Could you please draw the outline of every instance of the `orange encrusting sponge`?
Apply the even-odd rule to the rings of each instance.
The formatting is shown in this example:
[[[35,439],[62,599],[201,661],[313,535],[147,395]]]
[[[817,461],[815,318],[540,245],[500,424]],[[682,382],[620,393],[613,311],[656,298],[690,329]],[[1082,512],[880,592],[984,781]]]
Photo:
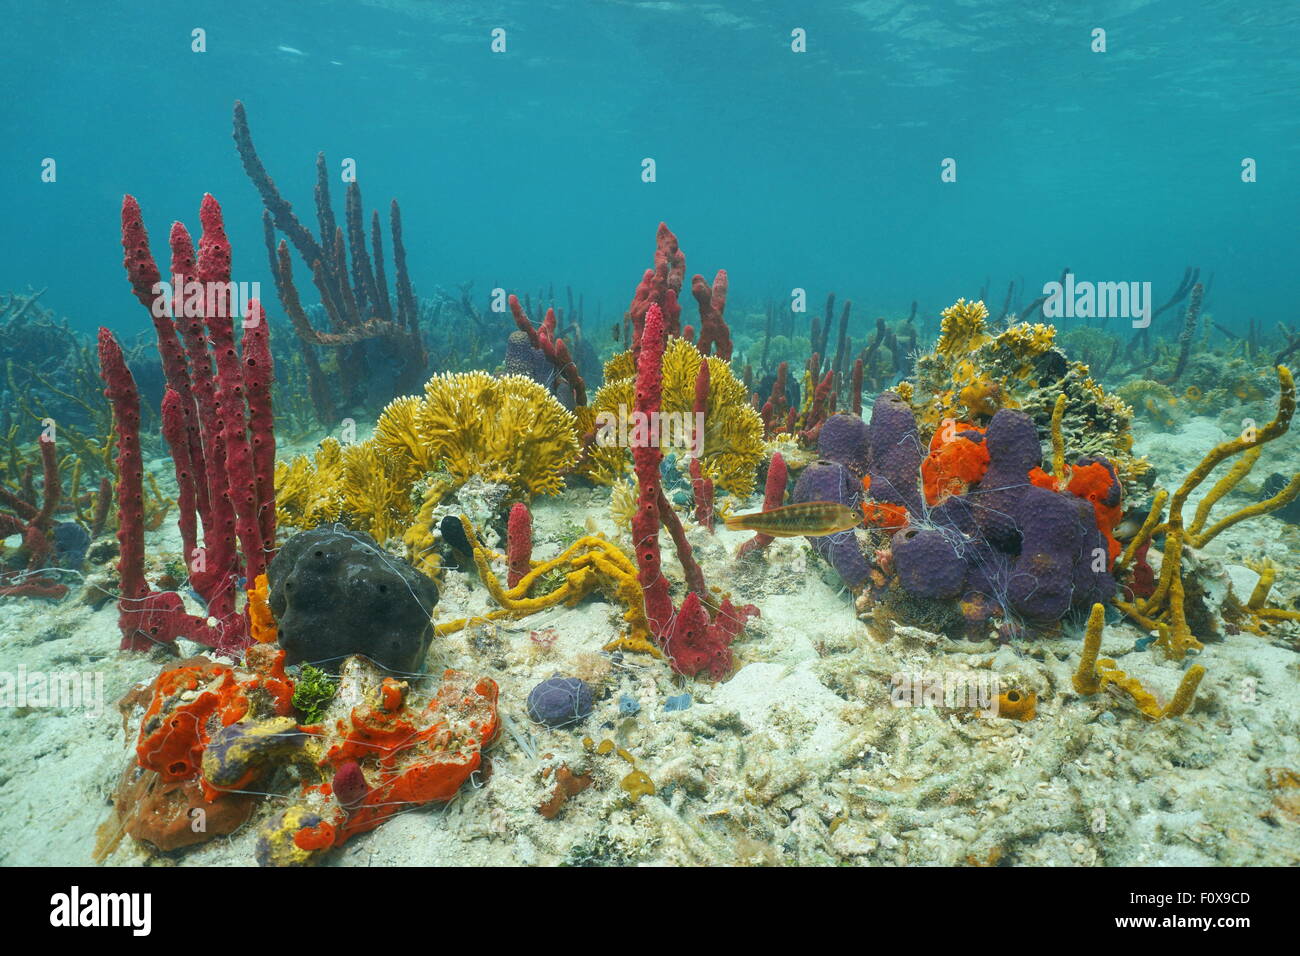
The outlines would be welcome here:
[[[894,532],[907,526],[909,518],[906,508],[902,506],[864,499],[861,505],[865,523],[879,528],[887,532]],[[862,480],[863,491],[869,491],[871,483],[870,475],[865,475]]]
[[[986,429],[967,423],[957,423],[947,420],[931,439],[929,453],[920,466],[927,504],[934,506],[951,496],[964,494],[971,485],[979,481],[988,469],[990,458],[986,444],[982,441],[977,442],[962,434],[974,432],[982,435]]]

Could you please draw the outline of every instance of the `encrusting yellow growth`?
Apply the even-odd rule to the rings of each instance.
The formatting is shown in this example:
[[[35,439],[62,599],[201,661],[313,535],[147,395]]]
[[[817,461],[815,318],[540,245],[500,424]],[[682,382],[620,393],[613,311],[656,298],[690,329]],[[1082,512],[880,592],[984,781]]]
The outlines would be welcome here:
[[[531,561],[531,570],[512,588],[506,589],[491,569],[490,560],[499,556],[482,546],[468,519],[461,516],[466,538],[474,548],[474,561],[481,579],[500,608],[486,614],[487,619],[519,618],[559,605],[573,606],[599,586],[628,608],[623,616],[630,630],[603,646],[606,651],[623,650],[647,653],[659,658],[663,655],[653,640],[646,615],[643,595],[632,560],[611,542],[598,535],[584,535],[553,559],[541,562]],[[558,569],[566,569],[564,583],[547,594],[530,598],[529,590],[543,575]],[[434,631],[440,636],[455,633],[479,618],[465,618],[437,625]]]
[[[705,476],[712,478],[717,486],[741,498],[753,494],[757,469],[765,454],[761,415],[750,404],[748,390],[732,371],[729,363],[717,357],[709,357],[709,392],[705,410],[703,448],[700,463]],[[670,339],[662,361],[661,421],[676,420],[694,425],[695,384],[703,358],[697,348],[683,338]],[[605,365],[605,382],[593,397],[590,408],[592,416],[606,416],[606,421],[616,421],[620,415],[630,416],[635,406],[635,368],[630,351],[612,357]],[[631,459],[629,449],[614,444],[602,445],[599,433],[579,469],[590,480],[611,485],[625,474]],[[635,421],[626,422],[628,434],[634,433]],[[673,415],[673,419],[663,419],[665,414]]]
[[[952,356],[967,351],[989,339],[985,330],[985,321],[990,313],[982,301],[967,302],[964,298],[960,298],[954,305],[942,310],[941,334],[935,350],[942,354]]]
[[[1144,716],[1152,720],[1184,715],[1192,704],[1199,685],[1206,672],[1204,666],[1194,665],[1186,671],[1173,697],[1163,708],[1155,696],[1145,689],[1137,678],[1129,677],[1111,658],[1098,659],[1104,620],[1104,605],[1094,603],[1084,637],[1084,645],[1079,665],[1072,677],[1073,688],[1082,696],[1091,696],[1111,686],[1123,692]],[[1161,631],[1169,630],[1162,626]]]

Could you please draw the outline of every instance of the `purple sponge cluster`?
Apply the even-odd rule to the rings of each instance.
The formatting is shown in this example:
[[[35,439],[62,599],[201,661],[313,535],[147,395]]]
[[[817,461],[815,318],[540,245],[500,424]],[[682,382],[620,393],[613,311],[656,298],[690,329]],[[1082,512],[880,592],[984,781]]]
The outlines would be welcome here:
[[[1034,420],[1022,412],[1005,408],[994,415],[985,434],[991,462],[983,478],[964,495],[949,497],[936,507],[927,506],[918,484],[924,451],[913,411],[898,395],[887,391],[876,398],[869,425],[850,415],[835,415],[823,425],[818,448],[822,459],[807,467],[795,485],[794,502],[833,501],[856,507],[863,494],[859,491],[862,475],[870,478],[867,499],[906,508],[910,524],[894,534],[891,543],[892,562],[902,588],[913,597],[936,600],[959,600],[973,608],[1000,607],[1032,624],[1047,624],[1058,620],[1072,609],[1111,599],[1116,583],[1107,570],[1106,544],[1089,503],[1073,495],[1032,485],[1027,474],[1043,462]],[[817,553],[832,565],[847,585],[855,589],[867,581],[873,568],[851,533],[809,539]],[[1109,504],[1118,504],[1119,482],[1115,480]],[[1100,461],[1115,474],[1108,461],[1081,458],[1080,465]]]

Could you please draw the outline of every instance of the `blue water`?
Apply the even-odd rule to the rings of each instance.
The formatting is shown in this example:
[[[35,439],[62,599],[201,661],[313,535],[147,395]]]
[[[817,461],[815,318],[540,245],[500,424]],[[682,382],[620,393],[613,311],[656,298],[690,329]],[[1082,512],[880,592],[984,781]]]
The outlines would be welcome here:
[[[1216,277],[1205,307],[1224,325],[1292,318],[1300,290],[1294,226],[1300,219],[1300,4],[1271,2],[937,2],[775,3],[599,2],[246,2],[3,2],[0,60],[5,102],[0,112],[0,204],[7,226],[0,289],[50,288],[42,301],[82,327],[144,328],[145,318],[123,279],[118,220],[121,193],[139,197],[160,259],[169,222],[180,217],[196,230],[199,198],[209,190],[223,203],[236,254],[236,279],[269,281],[261,235],[261,202],[242,170],[230,136],[232,101],[245,100],[256,144],[273,177],[310,224],[314,154],[356,159],[367,208],[402,202],[411,272],[421,294],[474,279],[476,290],[570,285],[585,296],[587,316],[619,317],[652,253],[656,223],[664,218],[679,236],[691,273],[729,269],[733,301],[753,305],[804,286],[815,303],[830,289],[863,305],[857,316],[905,314],[915,298],[926,315],[988,283],[996,312],[1008,280],[1021,277],[1032,291],[1068,266],[1082,279],[1153,281],[1159,303],[1191,264]],[[1240,182],[1242,157],[1258,160],[1258,183]],[[944,157],[958,160],[958,182],[939,182]],[[1092,28],[1107,29],[1107,53],[1089,51]],[[807,30],[808,53],[790,52],[792,28]],[[57,183],[40,182],[42,158],[57,159]],[[190,52],[192,28],[207,30],[207,53]],[[489,32],[506,29],[507,53],[491,53]],[[641,182],[642,158],[656,159],[658,182]]]

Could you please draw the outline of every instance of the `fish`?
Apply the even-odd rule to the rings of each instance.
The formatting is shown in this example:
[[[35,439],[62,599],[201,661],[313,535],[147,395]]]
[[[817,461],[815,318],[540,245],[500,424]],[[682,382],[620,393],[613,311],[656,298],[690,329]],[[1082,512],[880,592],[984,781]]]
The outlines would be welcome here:
[[[1148,509],[1133,508],[1126,512],[1122,520],[1113,530],[1112,534],[1118,540],[1127,542],[1136,536],[1145,522],[1149,513]]]
[[[621,336],[622,323],[614,323],[613,326],[612,333],[613,341],[618,342]]]
[[[820,536],[830,535],[856,527],[862,520],[860,513],[845,505],[833,502],[817,501],[782,506],[766,511],[725,517],[725,526],[731,530],[750,530],[773,537]]]
[[[302,51],[296,48],[282,44],[277,46],[277,51],[299,56],[305,56],[306,54]]]

